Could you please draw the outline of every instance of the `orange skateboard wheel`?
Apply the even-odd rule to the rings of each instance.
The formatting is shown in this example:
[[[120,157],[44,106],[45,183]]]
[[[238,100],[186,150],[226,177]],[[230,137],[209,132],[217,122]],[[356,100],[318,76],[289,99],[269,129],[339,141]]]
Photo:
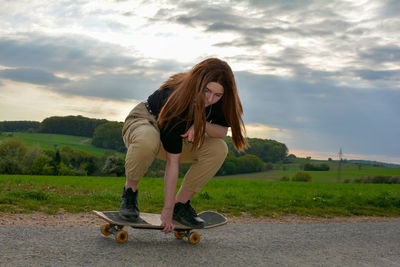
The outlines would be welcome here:
[[[118,231],[116,235],[116,238],[117,242],[121,243],[125,243],[128,239],[128,233],[126,231],[122,230],[120,231]]]
[[[101,229],[101,233],[105,236],[108,236],[112,234],[108,231],[112,228],[110,224],[108,224],[103,226],[99,229]]]
[[[183,231],[175,231],[175,237],[178,239],[183,239],[184,235],[185,237],[185,232]]]
[[[200,235],[196,232],[194,232],[190,234],[189,237],[189,243],[194,245],[195,244],[199,243],[200,241]]]

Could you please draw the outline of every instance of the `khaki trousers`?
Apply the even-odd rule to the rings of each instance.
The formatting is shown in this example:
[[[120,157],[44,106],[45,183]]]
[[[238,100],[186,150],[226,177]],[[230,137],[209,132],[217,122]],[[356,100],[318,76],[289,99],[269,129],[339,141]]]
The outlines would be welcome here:
[[[155,117],[148,112],[144,103],[140,103],[132,110],[126,119],[124,125],[122,132],[124,142],[127,148],[127,151],[125,163],[126,177],[131,180],[135,181],[139,181],[147,171],[155,158],[166,160],[166,153],[160,140],[160,134]],[[200,148],[191,149],[194,146],[185,139],[183,141],[183,149],[180,158],[180,162],[189,162],[193,163],[185,175],[181,188],[192,191],[199,192],[204,185],[212,178],[224,162],[228,149],[224,140],[220,138],[214,138],[206,136],[203,143]]]

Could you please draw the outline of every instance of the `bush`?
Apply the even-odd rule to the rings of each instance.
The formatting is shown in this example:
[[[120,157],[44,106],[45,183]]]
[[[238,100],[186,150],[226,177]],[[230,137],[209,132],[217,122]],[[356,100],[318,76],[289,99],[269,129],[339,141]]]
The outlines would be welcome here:
[[[45,155],[41,155],[36,158],[31,166],[30,172],[31,174],[40,175],[47,175],[52,174],[53,170],[51,166],[50,167],[51,158]]]
[[[312,178],[310,174],[306,172],[297,172],[293,178],[292,177],[292,181],[296,181],[296,182],[300,181],[303,182],[307,182],[312,181]]]
[[[74,166],[63,164],[65,163],[61,162],[58,167],[58,175],[61,176],[86,176],[87,174],[87,172],[83,169],[76,169],[72,167]]]
[[[0,158],[4,158],[8,156],[14,158],[18,160],[22,160],[27,150],[27,147],[25,146],[21,140],[13,138],[1,143],[0,146]]]
[[[400,184],[400,176],[385,176],[380,175],[376,176],[367,176],[363,178],[355,179],[352,181],[355,183],[375,184]]]
[[[97,158],[94,156],[84,151],[78,150],[74,150],[69,147],[63,147],[61,150],[56,152],[52,158],[57,165],[60,161],[69,166],[76,171],[78,171],[77,175],[81,175],[84,173],[91,175],[95,172],[98,167],[97,164]]]
[[[238,159],[234,156],[233,152],[229,151],[227,156],[224,162],[221,167],[218,171],[216,175],[226,175],[235,174],[237,169],[238,163]]]
[[[393,176],[389,179],[389,183],[392,184],[400,184],[400,176]]]
[[[263,167],[264,171],[266,171],[273,170],[273,166],[274,167],[272,163],[270,162],[268,162],[264,164],[264,169]]]
[[[389,176],[374,176],[376,177],[372,177],[372,183],[376,183],[387,184],[389,183],[391,177]]]
[[[258,156],[249,154],[247,154],[237,158],[237,172],[242,173],[258,172],[262,171],[263,167],[264,167],[264,163]]]
[[[377,176],[368,176],[363,178],[360,182],[363,183],[384,184],[399,184],[400,182],[400,177],[398,176],[385,176],[379,175]]]
[[[40,149],[38,145],[34,145],[25,155],[23,159],[23,163],[24,173],[27,174],[40,174],[37,168],[41,168],[39,166],[40,159],[39,161],[36,160],[40,157],[44,156],[48,158],[49,160],[48,164],[51,160],[52,159],[48,156],[41,150]],[[32,171],[33,166],[36,161],[35,171]],[[50,173],[47,174],[51,174],[51,171]]]
[[[22,174],[24,169],[22,161],[27,151],[27,147],[20,140],[12,138],[0,144],[0,173],[7,174]]]
[[[288,176],[284,176],[279,180],[282,181],[290,181],[290,178]]]
[[[5,157],[0,159],[0,174],[22,174],[23,172],[23,167],[21,163],[14,158],[10,157]]]
[[[108,157],[107,156],[103,169],[103,173],[108,174],[108,175],[113,174],[117,176],[123,176],[125,173],[125,161],[123,157],[118,155],[112,155]]]
[[[304,171],[329,171],[330,167],[326,164],[316,164],[306,163],[304,166]]]

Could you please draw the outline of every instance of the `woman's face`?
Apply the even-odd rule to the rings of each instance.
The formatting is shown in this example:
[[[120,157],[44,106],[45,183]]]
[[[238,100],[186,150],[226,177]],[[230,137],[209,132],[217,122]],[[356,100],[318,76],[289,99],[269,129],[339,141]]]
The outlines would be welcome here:
[[[216,82],[209,82],[204,90],[204,99],[205,105],[206,107],[216,103],[217,102],[222,98],[224,91],[224,89],[222,85]]]

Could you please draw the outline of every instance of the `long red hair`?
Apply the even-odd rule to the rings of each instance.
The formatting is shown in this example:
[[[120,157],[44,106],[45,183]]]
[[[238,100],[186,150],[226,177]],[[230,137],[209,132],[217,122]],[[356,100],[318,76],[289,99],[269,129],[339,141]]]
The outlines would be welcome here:
[[[230,67],[226,62],[216,58],[209,58],[197,64],[189,71],[185,73],[181,73],[171,76],[158,90],[162,90],[170,87],[173,91],[159,114],[158,121],[161,127],[168,127],[175,118],[185,113],[184,119],[187,123],[187,130],[191,125],[189,124],[193,121],[195,131],[193,144],[195,148],[204,141],[206,123],[204,93],[205,88],[209,82],[216,82],[222,85],[225,90],[221,99],[224,116],[231,128],[232,140],[235,147],[238,151],[242,150],[247,146],[247,142],[245,138],[245,127],[242,118],[243,111],[241,102],[237,92],[236,84],[233,73]]]

